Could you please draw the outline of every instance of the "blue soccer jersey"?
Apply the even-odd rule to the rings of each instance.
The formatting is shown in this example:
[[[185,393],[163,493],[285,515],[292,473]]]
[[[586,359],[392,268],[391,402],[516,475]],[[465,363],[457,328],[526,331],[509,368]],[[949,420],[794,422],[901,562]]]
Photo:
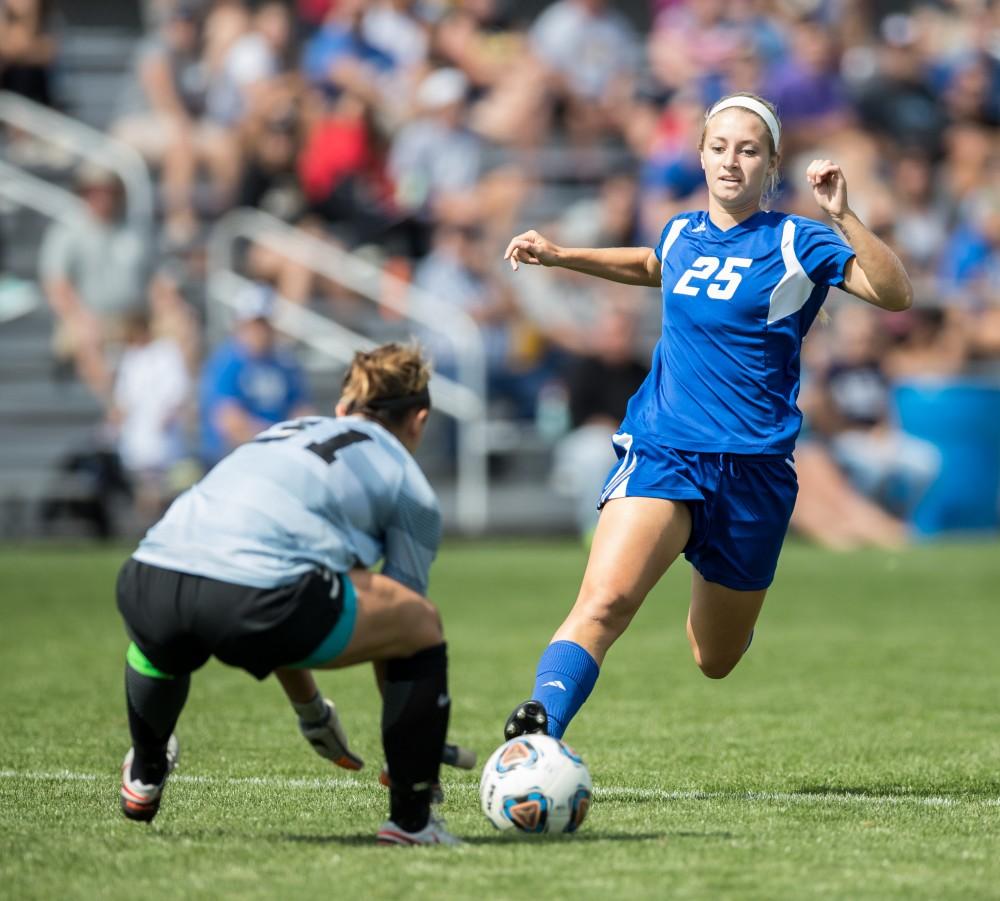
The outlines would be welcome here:
[[[207,362],[201,378],[199,403],[201,414],[202,450],[204,460],[210,464],[222,458],[230,449],[215,420],[215,416],[221,403],[233,403],[252,417],[266,424],[275,424],[291,417],[297,408],[308,402],[308,394],[303,371],[295,359],[281,350],[275,349],[261,356],[254,356],[234,338],[221,345]]]
[[[803,418],[797,407],[801,342],[831,287],[844,281],[844,268],[855,252],[828,226],[797,216],[762,210],[725,232],[712,223],[706,211],[679,214],[667,223],[655,251],[662,268],[663,325],[648,377],[629,403],[622,432],[644,434],[679,450],[741,454],[791,454]]]

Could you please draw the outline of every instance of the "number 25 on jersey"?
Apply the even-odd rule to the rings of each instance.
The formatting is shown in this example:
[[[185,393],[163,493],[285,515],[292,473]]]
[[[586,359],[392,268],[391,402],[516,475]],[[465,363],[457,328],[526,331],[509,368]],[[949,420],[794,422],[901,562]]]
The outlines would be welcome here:
[[[710,299],[725,301],[732,299],[743,277],[736,269],[745,269],[752,265],[753,259],[728,256],[723,263],[718,257],[699,256],[692,265],[678,280],[672,293],[690,296],[698,296],[702,286],[698,284],[692,284],[693,281],[709,281],[705,292]]]

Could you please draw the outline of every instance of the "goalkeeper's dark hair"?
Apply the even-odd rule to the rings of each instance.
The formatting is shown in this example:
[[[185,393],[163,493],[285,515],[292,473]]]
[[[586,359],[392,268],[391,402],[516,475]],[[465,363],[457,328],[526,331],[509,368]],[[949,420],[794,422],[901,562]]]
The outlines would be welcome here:
[[[356,353],[344,379],[341,398],[348,414],[361,414],[377,420],[390,427],[401,426],[413,411],[430,408],[429,390],[430,366],[417,346],[389,343],[367,352]]]

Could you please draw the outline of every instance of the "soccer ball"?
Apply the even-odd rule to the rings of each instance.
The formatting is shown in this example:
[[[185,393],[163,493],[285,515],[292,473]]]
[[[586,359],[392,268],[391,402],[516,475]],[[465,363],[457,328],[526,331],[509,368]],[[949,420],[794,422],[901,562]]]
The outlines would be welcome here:
[[[485,765],[480,782],[480,796],[482,811],[498,830],[515,829],[524,834],[574,833],[585,819],[591,803],[592,783],[588,770],[582,759],[567,745],[556,738],[540,734],[531,734],[512,739],[496,749]]]

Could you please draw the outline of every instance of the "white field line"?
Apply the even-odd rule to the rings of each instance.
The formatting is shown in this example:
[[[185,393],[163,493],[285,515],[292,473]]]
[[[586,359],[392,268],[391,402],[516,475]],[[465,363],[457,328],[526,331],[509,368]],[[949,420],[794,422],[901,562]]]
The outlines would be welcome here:
[[[595,800],[638,800],[683,801],[722,800],[805,805],[854,805],[940,807],[955,807],[969,805],[1000,806],[1000,798],[972,799],[950,796],[927,796],[810,791],[806,792],[668,790],[645,787],[595,786]],[[171,782],[208,785],[237,786],[254,786],[315,791],[334,788],[356,788],[371,787],[376,783],[350,777],[317,778],[261,777],[219,777],[178,773],[171,777]],[[113,773],[104,775],[69,771],[26,771],[3,769],[0,773],[0,780],[48,782],[110,782],[116,778]],[[470,792],[477,789],[479,783],[464,781],[453,787]]]

